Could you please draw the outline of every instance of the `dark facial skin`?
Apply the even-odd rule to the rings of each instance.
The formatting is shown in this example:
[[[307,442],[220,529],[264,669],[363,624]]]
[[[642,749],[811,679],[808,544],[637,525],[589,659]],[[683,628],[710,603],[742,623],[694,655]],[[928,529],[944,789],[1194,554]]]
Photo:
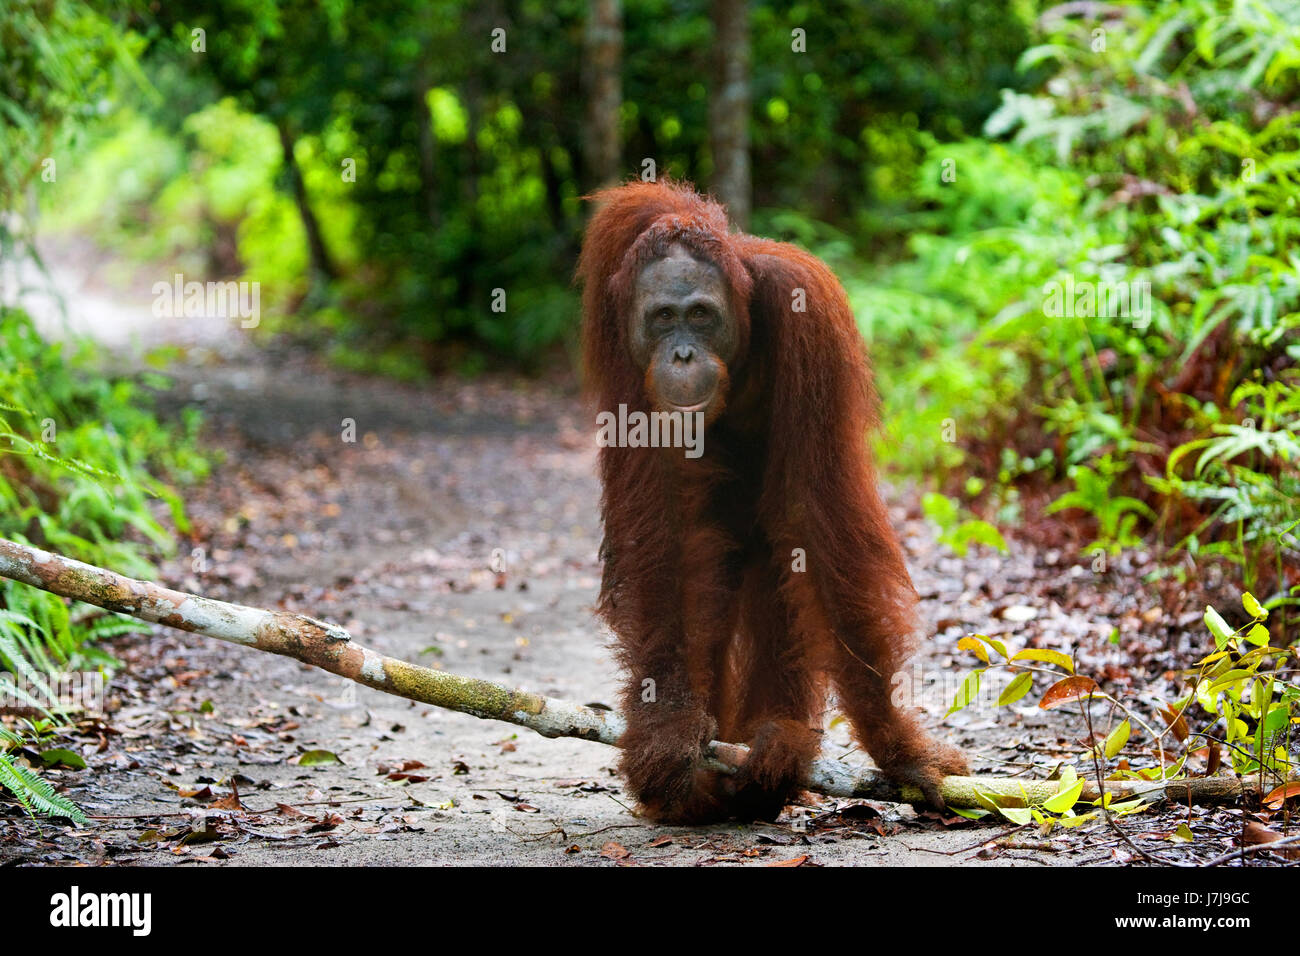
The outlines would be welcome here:
[[[722,407],[726,386],[726,365],[734,359],[737,348],[737,322],[732,312],[723,275],[715,265],[694,258],[684,246],[672,245],[666,256],[647,265],[638,276],[629,323],[630,352],[638,367],[644,372],[654,406],[661,411],[703,412],[710,421]]]

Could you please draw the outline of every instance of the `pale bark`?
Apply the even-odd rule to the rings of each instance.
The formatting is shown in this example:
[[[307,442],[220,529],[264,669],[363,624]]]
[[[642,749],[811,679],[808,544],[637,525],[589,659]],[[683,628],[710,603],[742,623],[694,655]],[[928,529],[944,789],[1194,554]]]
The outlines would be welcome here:
[[[749,148],[749,128],[751,105],[750,42],[747,0],[712,0],[714,74],[709,107],[709,127],[711,150],[714,167],[712,181],[713,193],[727,207],[732,223],[741,230],[747,230],[750,224],[751,196],[751,172]]]
[[[584,32],[584,75],[587,91],[587,112],[584,127],[584,157],[589,189],[613,185],[621,178],[620,157],[619,115],[622,102],[621,76],[623,37],[621,0],[589,0],[587,21]]]

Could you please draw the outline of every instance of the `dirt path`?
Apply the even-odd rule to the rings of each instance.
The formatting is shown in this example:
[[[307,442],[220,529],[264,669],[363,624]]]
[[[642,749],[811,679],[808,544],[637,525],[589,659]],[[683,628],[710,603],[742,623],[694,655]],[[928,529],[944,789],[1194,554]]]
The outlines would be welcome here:
[[[1099,825],[1045,838],[1022,834],[990,851],[978,847],[1008,829],[900,807],[809,801],[774,825],[664,828],[636,819],[613,771],[613,749],[573,740],[557,740],[392,698],[285,659],[169,632],[118,640],[112,650],[128,665],[111,686],[107,723],[84,729],[89,770],[52,772],[95,820],[90,835],[22,830],[21,840],[0,839],[0,859],[167,864],[203,860],[207,865],[536,864],[763,864],[802,858],[814,864],[912,865],[987,864],[1069,865],[1112,858],[1116,841]],[[593,442],[571,389],[487,379],[417,388],[327,371],[293,355],[238,348],[232,361],[180,365],[166,408],[197,401],[226,460],[203,487],[188,490],[197,555],[185,555],[162,568],[165,583],[248,604],[285,607],[338,621],[381,652],[573,700],[610,704],[617,673],[591,608],[599,585],[597,491]],[[895,511],[932,635],[919,664],[927,679],[943,681],[922,699],[939,735],[974,752],[976,770],[1006,772],[1050,767],[1077,745],[1078,729],[1033,708],[973,708],[939,724],[968,661],[954,656],[957,637],[972,630],[1059,647],[1097,645],[1117,625],[1128,635],[1119,656],[1155,639],[1126,623],[1137,611],[1132,595],[1109,599],[1105,615],[1089,609],[1101,582],[1059,554],[957,557],[936,546],[910,495]],[[852,751],[844,723],[831,721],[826,751],[837,758]],[[342,762],[302,767],[295,758],[319,749]],[[344,419],[355,420],[355,443],[341,440]],[[504,553],[504,574],[489,569],[495,548]],[[244,813],[231,812],[233,786]]]

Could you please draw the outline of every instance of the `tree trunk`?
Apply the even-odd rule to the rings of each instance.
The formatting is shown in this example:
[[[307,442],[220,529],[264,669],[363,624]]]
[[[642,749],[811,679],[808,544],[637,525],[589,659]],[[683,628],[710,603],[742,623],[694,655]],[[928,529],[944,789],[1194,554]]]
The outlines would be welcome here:
[[[308,243],[310,262],[313,280],[337,278],[337,272],[326,250],[318,222],[310,206],[303,178],[294,153],[295,140],[283,121],[277,125],[281,144],[283,161],[290,178],[292,192],[299,211]]]
[[[749,147],[749,130],[751,95],[749,22],[746,0],[713,0],[712,17],[714,28],[714,59],[716,67],[710,99],[710,142],[714,167],[712,184],[715,195],[728,207],[733,224],[743,230],[749,227],[751,204],[751,177]]]
[[[623,40],[621,0],[590,0],[584,36],[584,69],[587,93],[587,111],[584,129],[584,161],[588,188],[593,189],[614,184],[621,178],[620,157],[619,114],[622,100],[621,67]]]

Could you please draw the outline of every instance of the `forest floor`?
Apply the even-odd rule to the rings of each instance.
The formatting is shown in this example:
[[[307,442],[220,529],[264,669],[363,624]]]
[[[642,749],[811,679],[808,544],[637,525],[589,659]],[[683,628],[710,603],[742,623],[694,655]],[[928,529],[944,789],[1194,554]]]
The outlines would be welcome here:
[[[1238,809],[1197,810],[1198,846],[1170,841],[1187,810],[1128,817],[1123,837],[1101,821],[1052,833],[903,806],[805,796],[775,824],[662,827],[637,818],[614,771],[614,749],[573,739],[545,739],[531,732],[394,698],[283,658],[160,628],[117,639],[107,648],[124,663],[109,685],[106,718],[81,722],[73,739],[89,768],[50,770],[47,775],[92,816],[89,828],[67,828],[0,813],[0,863],[244,866],[437,864],[628,865],[1074,865],[1142,860],[1127,841],[1185,861],[1224,850],[1243,825]],[[175,387],[159,397],[162,409],[202,408],[206,440],[223,458],[207,482],[184,490],[194,530],[180,557],[163,565],[158,579],[171,586],[257,606],[289,609],[342,623],[360,642],[389,655],[582,703],[613,703],[618,679],[606,632],[592,614],[599,582],[598,490],[593,434],[571,382],[484,377],[416,386],[326,369],[304,355],[232,342],[216,349],[191,341],[170,371]],[[958,684],[975,662],[956,642],[971,631],[1071,653],[1114,687],[1143,691],[1201,631],[1197,610],[1162,607],[1132,583],[1138,575],[1122,562],[1096,574],[1083,556],[1015,540],[1005,556],[981,548],[961,558],[937,542],[912,490],[888,491],[918,590],[928,639],[916,663],[927,721],[941,738],[969,751],[975,772],[1045,777],[1063,762],[1081,762],[1087,736],[1078,716],[1038,709],[1035,694],[1008,708],[992,706],[1006,679],[990,671],[977,704],[944,719]],[[825,755],[862,763],[831,703]],[[326,751],[338,761],[303,766],[301,756]],[[345,418],[356,421],[356,442],[341,438]],[[489,568],[495,548],[504,551],[504,572]]]

